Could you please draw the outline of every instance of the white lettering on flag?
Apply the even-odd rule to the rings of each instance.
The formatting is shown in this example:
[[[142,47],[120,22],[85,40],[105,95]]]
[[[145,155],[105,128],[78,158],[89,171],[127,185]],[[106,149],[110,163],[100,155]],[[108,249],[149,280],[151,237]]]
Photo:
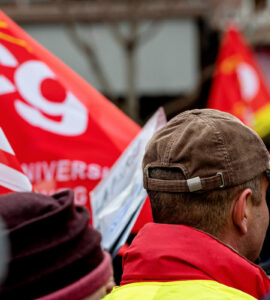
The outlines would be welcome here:
[[[53,72],[44,62],[37,60],[31,60],[21,64],[20,65],[13,55],[4,45],[0,44],[0,64],[6,67],[15,68],[14,83],[7,78],[1,75],[0,78],[0,95],[7,94],[13,92],[18,91],[25,102],[19,99],[14,102],[15,108],[18,114],[27,122],[32,125],[53,133],[66,136],[75,136],[83,134],[86,130],[88,125],[88,110],[69,90],[65,90],[65,99],[59,103],[50,101],[42,95],[41,88],[42,82],[47,79],[57,80]],[[61,117],[61,121],[55,121],[45,115]]]
[[[32,162],[28,164],[24,163],[21,165],[22,169],[29,179],[33,182],[57,180],[60,182],[64,182],[82,180],[98,180],[102,179],[106,177],[109,171],[109,167],[96,164],[92,163],[88,164],[83,161],[75,160],[61,159],[56,161],[54,160],[49,162],[43,161]]]
[[[48,78],[55,79],[55,75],[42,61],[34,61],[29,61],[21,65],[15,73],[15,79],[16,85],[21,95],[30,104],[27,104],[19,100],[15,101],[15,108],[19,115],[30,124],[51,132],[68,136],[79,135],[85,132],[88,124],[88,112],[86,108],[71,92],[67,91],[65,100],[61,103],[54,103],[49,101],[41,94],[40,87],[42,81]],[[51,116],[61,116],[62,118],[61,123],[50,119],[45,116],[39,110]]]

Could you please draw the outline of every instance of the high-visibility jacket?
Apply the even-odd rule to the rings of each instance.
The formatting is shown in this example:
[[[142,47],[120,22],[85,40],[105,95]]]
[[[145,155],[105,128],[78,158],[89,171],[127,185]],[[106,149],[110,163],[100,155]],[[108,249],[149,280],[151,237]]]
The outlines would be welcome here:
[[[262,269],[245,258],[232,249],[213,237],[203,232],[187,226],[179,225],[152,224],[145,225],[134,240],[124,257],[122,282],[120,287],[116,287],[104,300],[131,300],[142,299],[146,300],[193,299],[262,299],[270,290],[270,281]]]
[[[176,299],[217,300],[231,299],[244,300],[254,300],[256,298],[241,291],[227,286],[214,281],[202,280],[190,280],[186,281],[158,282],[141,282],[128,284],[121,287],[117,287],[103,300],[169,300]]]

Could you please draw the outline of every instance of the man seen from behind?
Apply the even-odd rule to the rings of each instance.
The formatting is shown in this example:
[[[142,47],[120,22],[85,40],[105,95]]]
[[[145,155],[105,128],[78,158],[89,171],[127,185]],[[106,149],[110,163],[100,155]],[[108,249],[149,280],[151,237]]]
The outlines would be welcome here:
[[[252,299],[261,299],[270,291],[270,282],[263,270],[253,263],[258,257],[262,247],[269,221],[269,215],[266,199],[266,192],[268,185],[267,177],[270,170],[268,151],[258,135],[232,115],[214,110],[205,109],[187,111],[175,117],[153,136],[146,149],[143,161],[144,186],[150,198],[154,222],[145,225],[134,240],[124,257],[121,287],[115,288],[105,300],[140,299]]]

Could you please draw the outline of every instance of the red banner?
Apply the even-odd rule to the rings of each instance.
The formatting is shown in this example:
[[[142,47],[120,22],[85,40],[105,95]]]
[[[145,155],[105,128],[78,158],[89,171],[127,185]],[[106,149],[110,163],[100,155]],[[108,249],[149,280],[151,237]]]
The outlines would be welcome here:
[[[125,148],[141,129],[136,124],[74,72],[36,42],[0,11],[0,99],[1,103],[0,118],[0,124],[7,136],[24,170],[37,192],[52,193],[67,187],[74,189],[76,203],[89,207],[89,191],[108,173],[109,169]]]
[[[270,133],[270,96],[262,75],[255,61],[254,55],[235,27],[230,27],[225,34],[221,45],[216,67],[216,72],[213,81],[208,107],[217,109],[228,112],[236,116],[246,124],[254,129],[263,137]]]

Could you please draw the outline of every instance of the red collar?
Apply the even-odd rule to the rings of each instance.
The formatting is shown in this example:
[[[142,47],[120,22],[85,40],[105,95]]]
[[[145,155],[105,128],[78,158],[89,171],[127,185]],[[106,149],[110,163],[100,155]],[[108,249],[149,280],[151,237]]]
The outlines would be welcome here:
[[[150,223],[142,228],[127,251],[123,259],[124,270],[121,285],[134,282],[143,281],[169,281],[202,279],[213,280],[231,287],[235,288],[251,295],[256,298],[262,298],[270,289],[270,281],[261,268],[247,260],[236,252],[208,234],[187,226]]]

